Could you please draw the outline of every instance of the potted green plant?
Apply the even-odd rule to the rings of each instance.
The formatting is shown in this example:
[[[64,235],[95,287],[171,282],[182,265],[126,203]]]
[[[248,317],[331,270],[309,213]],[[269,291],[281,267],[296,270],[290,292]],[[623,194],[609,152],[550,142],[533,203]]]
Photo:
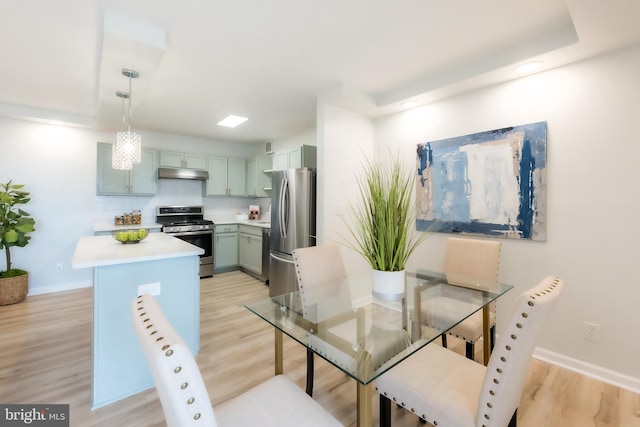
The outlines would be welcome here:
[[[9,182],[5,184],[0,184],[0,249],[4,248],[6,257],[6,271],[0,271],[0,305],[14,304],[24,299],[28,291],[28,271],[12,268],[10,248],[15,246],[20,247],[26,246],[31,238],[28,234],[34,230],[35,222],[29,213],[17,207],[30,202],[30,193],[23,190],[24,185]]]
[[[346,225],[355,243],[348,245],[363,256],[374,271],[373,294],[378,297],[389,300],[400,299],[404,294],[404,270],[410,256],[423,241],[430,236],[430,232],[420,232],[416,230],[415,215],[415,206],[412,195],[415,184],[414,169],[405,167],[398,155],[386,157],[385,161],[373,162],[367,159],[362,172],[358,179],[359,197],[356,203],[349,206],[350,222]]]

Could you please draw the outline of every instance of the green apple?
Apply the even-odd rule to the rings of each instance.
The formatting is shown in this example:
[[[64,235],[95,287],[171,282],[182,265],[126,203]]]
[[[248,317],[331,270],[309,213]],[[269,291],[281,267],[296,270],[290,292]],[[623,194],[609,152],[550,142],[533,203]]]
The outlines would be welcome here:
[[[128,233],[124,231],[118,231],[116,234],[116,240],[123,242],[128,241]]]
[[[138,230],[137,235],[140,240],[144,239],[148,236],[148,232],[146,229],[142,228]]]
[[[138,232],[135,230],[129,230],[128,235],[128,239],[129,241],[133,241],[138,240]]]

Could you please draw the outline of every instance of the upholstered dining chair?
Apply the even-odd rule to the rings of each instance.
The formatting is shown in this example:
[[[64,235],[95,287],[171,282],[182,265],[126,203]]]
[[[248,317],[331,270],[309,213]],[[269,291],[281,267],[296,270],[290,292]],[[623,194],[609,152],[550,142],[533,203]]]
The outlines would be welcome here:
[[[295,384],[283,375],[278,375],[240,395],[217,406],[214,413],[207,390],[196,362],[188,346],[174,329],[164,314],[155,297],[145,294],[136,298],[132,305],[132,317],[135,332],[149,366],[162,407],[168,427],[206,426],[211,427],[287,426],[294,427],[302,426],[317,427],[333,426],[337,427],[342,425]]]
[[[435,344],[429,344],[414,355],[384,374],[376,380],[376,388],[380,394],[380,426],[390,427],[391,418],[391,400],[417,415],[423,420],[439,427],[515,427],[517,410],[527,369],[540,328],[555,304],[562,291],[563,283],[559,278],[550,276],[545,278],[536,286],[522,294],[516,302],[506,329],[499,339],[486,367]]]
[[[447,241],[443,270],[449,283],[476,288],[489,288],[497,286],[501,245],[500,241],[450,237]],[[470,359],[474,359],[475,349],[475,343],[483,336],[483,321],[482,312],[478,312],[457,325],[442,336],[443,347],[447,347],[447,334],[461,339],[466,342],[465,355]],[[438,317],[445,315],[438,312],[438,303],[423,306],[422,313],[422,319],[426,320],[429,327],[429,320],[434,324],[438,324]],[[495,303],[490,304],[490,345],[493,349],[495,338],[496,312]]]
[[[329,306],[334,314],[345,313],[352,310],[350,288],[343,282],[348,278],[338,244],[326,244],[311,247],[295,249],[292,253],[304,317],[315,322],[331,317],[331,313],[318,313],[316,304],[318,300],[332,299],[332,304],[323,304],[323,308]],[[372,325],[365,338],[366,350],[376,349],[370,352],[376,356],[372,362],[374,370],[411,344],[408,332],[400,327],[379,322]],[[311,396],[313,392],[314,370],[314,352],[307,347],[307,378],[306,391]],[[316,347],[324,348],[323,354],[333,360],[332,349],[325,343],[318,342]],[[310,337],[311,342],[315,337]]]

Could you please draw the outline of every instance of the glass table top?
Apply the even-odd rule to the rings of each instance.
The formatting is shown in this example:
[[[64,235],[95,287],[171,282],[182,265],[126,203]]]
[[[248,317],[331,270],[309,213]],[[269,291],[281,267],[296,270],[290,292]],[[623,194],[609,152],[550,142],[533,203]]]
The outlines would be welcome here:
[[[372,274],[352,277],[341,281],[328,283],[315,290],[306,290],[269,298],[245,305],[248,309],[288,336],[305,346],[362,384],[367,385],[379,376],[465,319],[483,308],[511,289],[509,285],[495,284],[487,289],[481,286],[471,285],[461,286],[452,284],[441,274],[419,271],[406,273],[406,295],[401,301],[385,301],[372,296]]]

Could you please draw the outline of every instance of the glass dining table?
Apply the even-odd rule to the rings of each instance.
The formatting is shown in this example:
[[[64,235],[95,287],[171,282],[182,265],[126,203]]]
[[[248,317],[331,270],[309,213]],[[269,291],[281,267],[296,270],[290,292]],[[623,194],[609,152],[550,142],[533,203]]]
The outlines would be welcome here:
[[[443,274],[417,270],[407,271],[405,276],[406,288],[405,297],[397,301],[389,301],[374,297],[372,293],[372,274],[351,277],[337,282],[327,283],[320,287],[269,298],[244,305],[252,312],[273,326],[275,331],[275,374],[283,374],[283,336],[287,335],[355,380],[357,385],[357,426],[372,426],[372,412],[373,384],[375,379],[445,333],[459,323],[477,312],[482,311],[484,336],[483,343],[484,362],[488,361],[490,353],[489,333],[490,305],[513,287],[502,283],[491,286],[457,285],[449,282]]]

